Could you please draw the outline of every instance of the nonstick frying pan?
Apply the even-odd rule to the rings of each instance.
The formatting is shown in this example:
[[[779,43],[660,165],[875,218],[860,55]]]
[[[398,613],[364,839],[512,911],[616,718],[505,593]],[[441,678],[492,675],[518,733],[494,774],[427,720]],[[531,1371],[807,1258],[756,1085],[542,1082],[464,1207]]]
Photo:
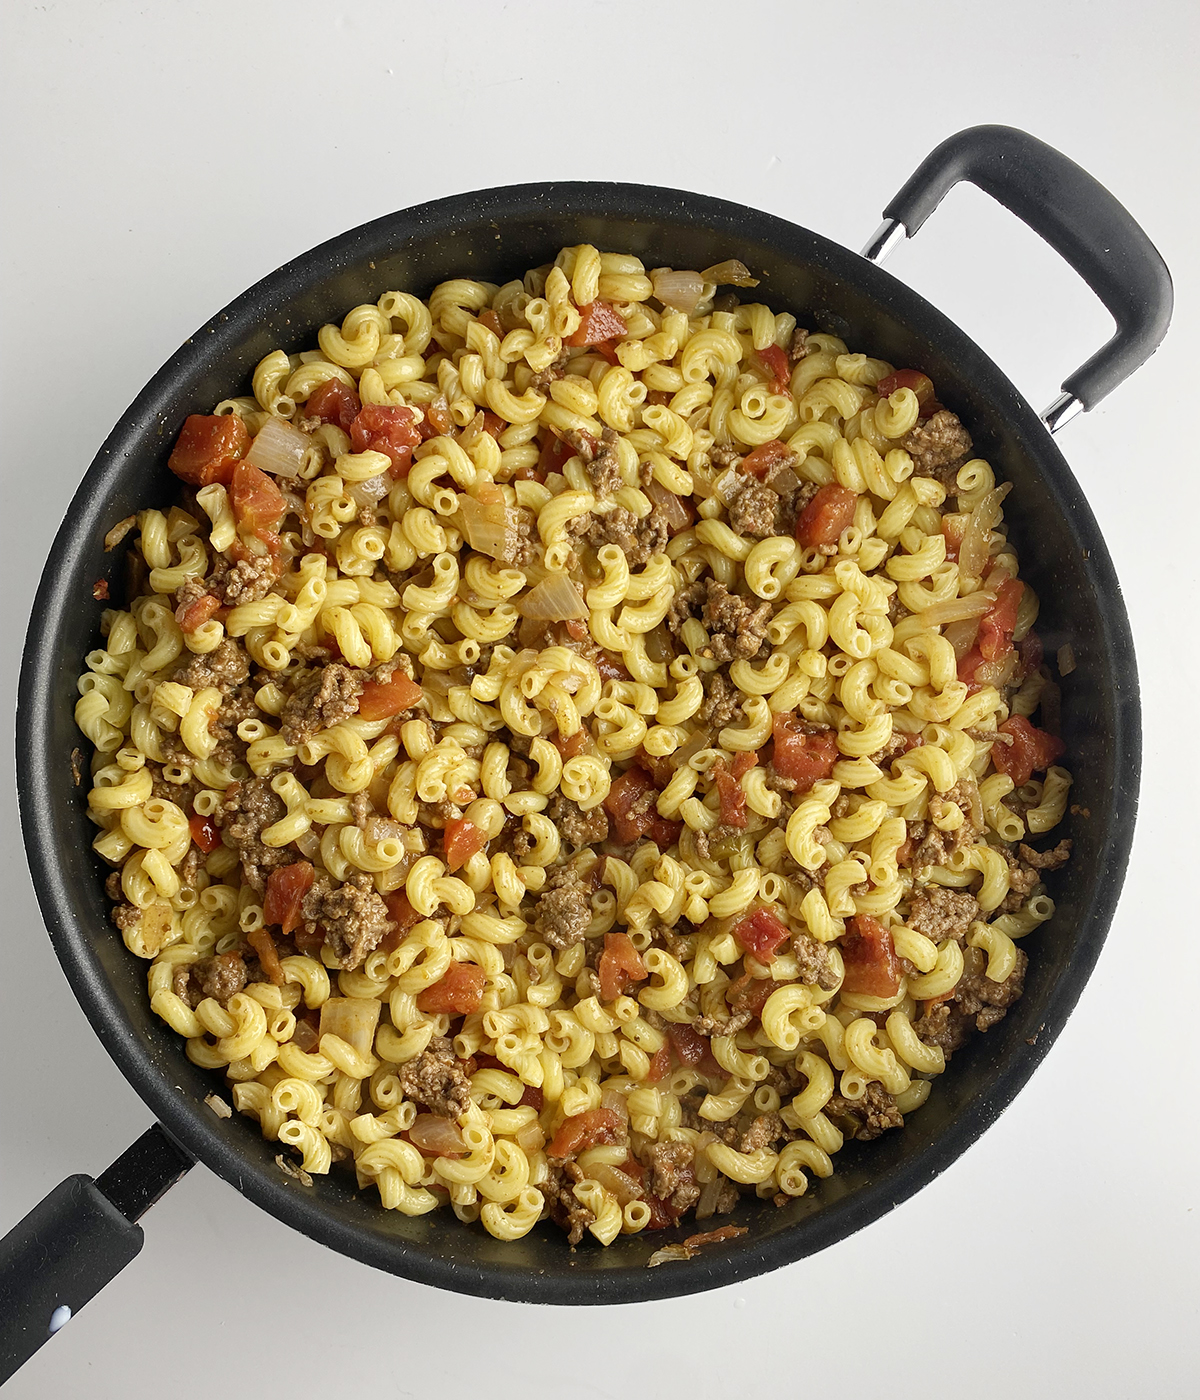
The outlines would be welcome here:
[[[996,126],[967,129],[939,145],[886,208],[884,225],[861,256],[784,220],[716,199],[657,187],[602,183],[527,184],[455,196],[384,217],[331,240],[264,279],[201,328],[154,377],[113,430],[82,481],[50,554],[32,612],[18,699],[18,779],[25,844],[42,913],[71,986],[107,1050],[160,1121],[98,1178],[71,1176],[0,1241],[0,1377],[8,1375],[139,1252],[139,1216],[198,1159],[289,1226],[377,1268],[453,1291],[519,1301],[570,1304],[632,1302],[695,1292],[754,1276],[817,1251],[863,1227],[920,1189],[970,1146],[1006,1107],[1053,1043],[1092,970],[1115,907],[1132,839],[1140,759],[1140,718],[1133,644],[1118,581],[1087,501],[1051,434],[1076,412],[1093,407],[1151,354],[1165,333],[1173,306],[1170,275],[1150,240],[1113,196],[1069,159],[1023,132]],[[508,1245],[441,1212],[413,1219],[386,1210],[337,1172],[307,1187],[278,1168],[279,1144],[265,1141],[249,1118],[218,1119],[202,1101],[219,1083],[187,1060],[181,1039],[149,1011],[144,964],[129,955],[110,923],[90,827],[71,770],[77,673],[97,634],[100,606],[92,603],[91,582],[120,571],[102,538],[116,521],[165,495],[167,455],[183,418],[238,390],[266,351],[313,344],[318,327],[393,287],[427,294],[439,281],[461,275],[504,281],[579,241],[639,254],[649,266],[704,267],[737,255],[762,278],[762,299],[862,351],[926,371],[970,428],[978,448],[1015,487],[1005,509],[1028,578],[1044,603],[1039,625],[1049,653],[1069,639],[1078,665],[1064,686],[1064,723],[1078,803],[1091,817],[1067,820],[1075,856],[1053,885],[1058,914],[1034,938],[1025,995],[999,1027],[968,1045],[905,1130],[867,1144],[847,1143],[832,1177],[780,1210],[748,1198],[734,1217],[749,1233],[683,1264],[647,1269],[648,1256],[680,1231],[619,1237],[612,1247],[571,1250],[549,1224]],[[957,181],[968,180],[1000,200],[1049,242],[1093,287],[1116,319],[1114,337],[1064,383],[1062,396],[1041,418],[975,343],[927,302],[876,265],[897,242],[914,234]]]

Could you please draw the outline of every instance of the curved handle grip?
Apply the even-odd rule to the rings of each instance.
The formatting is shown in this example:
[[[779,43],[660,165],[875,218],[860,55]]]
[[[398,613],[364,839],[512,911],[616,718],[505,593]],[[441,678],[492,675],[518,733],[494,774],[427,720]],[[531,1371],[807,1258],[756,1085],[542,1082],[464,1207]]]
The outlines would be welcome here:
[[[135,1222],[193,1163],[156,1123],[96,1181],[80,1174],[63,1181],[0,1241],[0,1386],[62,1326],[140,1252],[144,1232]]]
[[[954,185],[966,179],[1002,203],[1050,244],[1091,286],[1117,321],[1115,335],[1063,384],[1064,395],[1090,410],[1153,354],[1166,332],[1173,309],[1172,280],[1163,259],[1142,228],[1106,188],[1066,156],[1028,134],[1010,127],[987,125],[966,129],[945,140],[926,158],[886,208],[885,216],[913,236]]]

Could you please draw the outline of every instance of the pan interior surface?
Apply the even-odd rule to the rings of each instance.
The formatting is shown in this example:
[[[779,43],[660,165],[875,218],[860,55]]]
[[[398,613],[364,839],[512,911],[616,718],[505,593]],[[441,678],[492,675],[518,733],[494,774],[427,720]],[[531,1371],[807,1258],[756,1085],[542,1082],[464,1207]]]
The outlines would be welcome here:
[[[444,200],[367,224],[305,255],[252,288],[189,340],[142,393],[105,444],[80,487],[51,554],[32,616],[22,678],[18,727],[19,784],[26,844],[43,913],[71,984],[111,1055],[171,1133],[199,1158],[267,1210],[329,1246],[399,1275],[468,1293],[537,1302],[610,1303],[677,1295],[735,1282],[814,1252],[859,1229],[928,1183],[993,1122],[1045,1054],[1087,980],[1115,907],[1132,836],[1140,747],[1137,677],[1127,619],[1106,549],[1076,481],[1028,404],[977,346],[912,291],[849,251],[779,219],[701,196],[641,186],[563,184],[513,187]],[[248,1118],[217,1119],[202,1103],[223,1082],[187,1061],[180,1038],[149,1011],[144,964],[127,952],[109,919],[102,864],[89,849],[94,833],[71,775],[70,752],[84,743],[73,722],[77,677],[98,633],[100,604],[92,602],[92,581],[105,576],[121,598],[120,550],[106,554],[102,536],[121,518],[172,495],[166,460],[183,418],[248,389],[252,368],[270,349],[306,349],[322,325],[393,288],[424,295],[456,275],[503,283],[553,259],[560,246],[584,242],[639,255],[647,266],[704,267],[738,256],[763,280],[753,296],[860,351],[927,372],[1001,477],[1015,483],[1005,508],[1025,576],[1043,601],[1038,627],[1049,655],[1069,640],[1078,665],[1063,688],[1064,735],[1075,780],[1071,801],[1091,815],[1067,818],[1062,831],[1076,842],[1073,859],[1050,883],[1057,915],[1025,943],[1031,961],[1024,995],[1002,1023],[964,1048],[904,1130],[842,1149],[833,1176],[780,1210],[749,1196],[729,1218],[750,1232],[681,1266],[647,1269],[653,1251],[704,1226],[619,1237],[610,1248],[569,1250],[560,1231],[545,1223],[519,1242],[501,1243],[443,1210],[417,1219],[389,1212],[337,1171],[305,1188],[274,1163],[281,1145],[265,1141]]]

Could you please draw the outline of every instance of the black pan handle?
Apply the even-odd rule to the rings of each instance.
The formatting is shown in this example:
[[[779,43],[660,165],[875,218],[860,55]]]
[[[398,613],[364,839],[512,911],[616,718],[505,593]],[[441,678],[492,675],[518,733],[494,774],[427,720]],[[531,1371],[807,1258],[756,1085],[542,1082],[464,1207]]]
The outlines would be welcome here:
[[[901,237],[914,235],[956,182],[969,181],[1005,205],[1052,246],[1089,284],[1113,316],[1117,327],[1111,339],[1063,383],[1063,396],[1044,417],[1052,431],[1081,409],[1091,409],[1144,362],[1160,344],[1170,322],[1173,305],[1172,280],[1163,259],[1142,228],[1116,198],[1092,176],[1054,148],[1017,129],[993,124],[969,128],[946,139],[925,159],[884,211],[886,223],[863,253],[878,260]]]
[[[74,1314],[118,1274],[140,1252],[144,1233],[135,1221],[187,1172],[194,1160],[156,1123],[96,1180],[80,1174],[63,1181],[0,1241],[0,1386]]]

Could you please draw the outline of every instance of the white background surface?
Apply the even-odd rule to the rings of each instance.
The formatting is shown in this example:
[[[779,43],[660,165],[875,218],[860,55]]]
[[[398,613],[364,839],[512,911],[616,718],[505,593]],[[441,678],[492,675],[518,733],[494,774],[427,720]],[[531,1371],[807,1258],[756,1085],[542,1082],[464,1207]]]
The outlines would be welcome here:
[[[250,283],[317,242],[397,207],[474,187],[547,178],[623,179],[691,188],[766,209],[859,248],[910,169],[947,133],[980,121],[1018,124],[1067,152],[1113,189],[1149,230],[1175,275],[1178,314],[1165,346],[1128,386],[1060,436],[1111,545],[1138,637],[1147,734],[1142,816],[1124,897],[1096,974],[1053,1053],[998,1126],[935,1184],[863,1233],[804,1263],[707,1296],[633,1308],[567,1312],[457,1298],[368,1270],[289,1231],[198,1167],[146,1217],[143,1254],[11,1382],[12,1399],[340,1393],[596,1397],[642,1392],[668,1398],[884,1384],[892,1396],[1195,1395],[1198,1304],[1197,915],[1188,875],[1196,864],[1196,445],[1198,13],[1195,1],[820,4],[466,3],[7,3],[3,7],[3,488],[10,518],[1,555],[3,702],[12,713],[19,653],[36,577],[80,475],[129,400],[185,337]],[[100,1172],[151,1120],[100,1047],[50,953],[22,856],[8,743],[0,747],[0,871],[6,899],[0,979],[0,1231],[71,1171]],[[1107,333],[1107,315],[1039,240],[978,192],[961,187],[888,268],[943,308],[986,348],[1040,408]]]

